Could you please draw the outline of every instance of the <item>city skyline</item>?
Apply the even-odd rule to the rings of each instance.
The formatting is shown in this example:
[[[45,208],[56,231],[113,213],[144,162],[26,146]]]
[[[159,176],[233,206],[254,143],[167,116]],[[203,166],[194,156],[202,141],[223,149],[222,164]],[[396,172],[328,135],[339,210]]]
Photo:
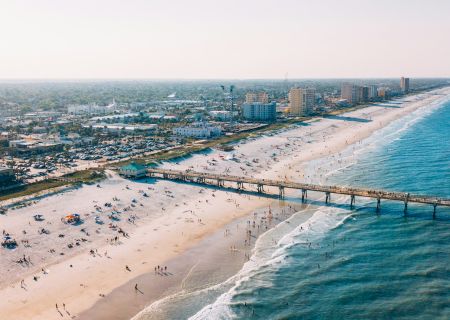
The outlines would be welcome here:
[[[12,2],[3,1],[0,17],[3,45],[0,51],[0,79],[270,79],[347,78],[440,77],[450,77],[450,65],[446,59],[450,54],[450,44],[440,36],[450,31],[450,22],[445,18],[450,9],[450,2],[437,0],[429,2],[400,0],[393,3],[386,0],[378,1],[291,1],[234,1],[223,2],[199,0],[186,2],[178,1],[172,2],[135,0],[129,3],[102,0],[92,3],[84,0],[73,3],[46,0],[32,1],[23,0]]]

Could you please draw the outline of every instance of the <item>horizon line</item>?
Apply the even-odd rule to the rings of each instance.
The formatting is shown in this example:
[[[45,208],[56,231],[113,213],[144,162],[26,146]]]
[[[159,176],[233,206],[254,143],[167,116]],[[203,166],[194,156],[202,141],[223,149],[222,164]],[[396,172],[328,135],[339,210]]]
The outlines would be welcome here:
[[[284,81],[318,80],[337,80],[356,79],[354,80],[364,79],[368,80],[375,79],[398,79],[402,77],[406,77],[412,79],[435,79],[450,80],[450,76],[446,77],[438,76],[424,76],[414,77],[406,75],[395,76],[386,77],[388,76],[368,77],[307,77],[285,78],[182,78],[184,77],[176,78],[130,78],[126,77],[122,78],[101,78],[103,77],[95,78],[96,77],[68,78],[63,77],[61,78],[20,78],[0,78],[0,82],[17,81],[263,81],[267,80]]]

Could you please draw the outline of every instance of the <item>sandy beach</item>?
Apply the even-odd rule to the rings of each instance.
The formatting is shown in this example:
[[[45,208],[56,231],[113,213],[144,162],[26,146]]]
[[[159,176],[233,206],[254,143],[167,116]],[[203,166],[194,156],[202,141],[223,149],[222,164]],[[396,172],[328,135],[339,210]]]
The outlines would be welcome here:
[[[12,250],[1,248],[0,269],[0,319],[126,319],[130,318],[152,302],[185,289],[220,282],[238,271],[251,254],[256,237],[250,237],[247,244],[248,230],[255,230],[253,236],[261,234],[288,218],[299,209],[290,203],[280,203],[272,197],[260,197],[249,187],[243,193],[168,181],[152,180],[128,181],[111,172],[107,172],[108,178],[97,185],[91,185],[36,199],[26,199],[26,205],[11,206],[6,215],[0,215],[0,228],[17,241],[18,247]],[[195,155],[179,162],[164,163],[162,167],[309,182],[326,182],[326,177],[307,168],[309,161],[329,156],[339,159],[342,150],[370,136],[373,132],[418,109],[438,101],[450,93],[449,87],[414,96],[407,97],[403,103],[395,102],[370,106],[343,115],[310,121],[307,126],[300,126],[240,142],[232,152],[216,151]],[[76,225],[64,224],[61,219],[72,213],[80,214],[82,222]],[[268,223],[269,205],[274,216],[273,222]],[[37,214],[43,215],[43,221],[37,221],[32,217]]]

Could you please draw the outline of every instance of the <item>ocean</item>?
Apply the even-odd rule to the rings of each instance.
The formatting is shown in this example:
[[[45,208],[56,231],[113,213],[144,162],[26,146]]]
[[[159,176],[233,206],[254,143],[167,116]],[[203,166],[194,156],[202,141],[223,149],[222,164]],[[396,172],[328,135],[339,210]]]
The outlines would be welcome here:
[[[382,201],[380,212],[376,213],[374,201],[357,198],[354,209],[349,208],[349,197],[332,195],[332,204],[326,205],[319,200],[293,216],[288,221],[264,234],[257,242],[254,254],[239,273],[222,284],[200,290],[172,304],[165,314],[172,319],[423,319],[450,319],[450,209],[438,207],[436,219],[432,216],[433,206],[410,204],[405,216],[402,203]],[[334,156],[311,162],[309,170],[312,182],[373,188],[450,197],[450,102],[446,100],[420,109],[390,124],[359,143],[344,150],[339,157]],[[308,221],[295,224],[306,210],[315,212]],[[388,103],[384,107],[401,108],[401,103]]]

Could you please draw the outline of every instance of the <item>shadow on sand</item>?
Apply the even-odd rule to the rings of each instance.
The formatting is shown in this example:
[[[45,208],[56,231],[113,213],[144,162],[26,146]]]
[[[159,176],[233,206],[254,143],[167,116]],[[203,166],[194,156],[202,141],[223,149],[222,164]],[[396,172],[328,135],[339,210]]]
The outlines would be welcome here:
[[[392,103],[376,103],[369,105],[372,106],[386,108],[401,108],[401,104],[403,103],[394,103],[390,102]]]
[[[358,122],[365,123],[373,121],[371,120],[370,120],[362,118],[352,117],[347,116],[329,115],[325,115],[327,116],[323,116],[323,118],[328,119],[340,120],[345,121]]]

